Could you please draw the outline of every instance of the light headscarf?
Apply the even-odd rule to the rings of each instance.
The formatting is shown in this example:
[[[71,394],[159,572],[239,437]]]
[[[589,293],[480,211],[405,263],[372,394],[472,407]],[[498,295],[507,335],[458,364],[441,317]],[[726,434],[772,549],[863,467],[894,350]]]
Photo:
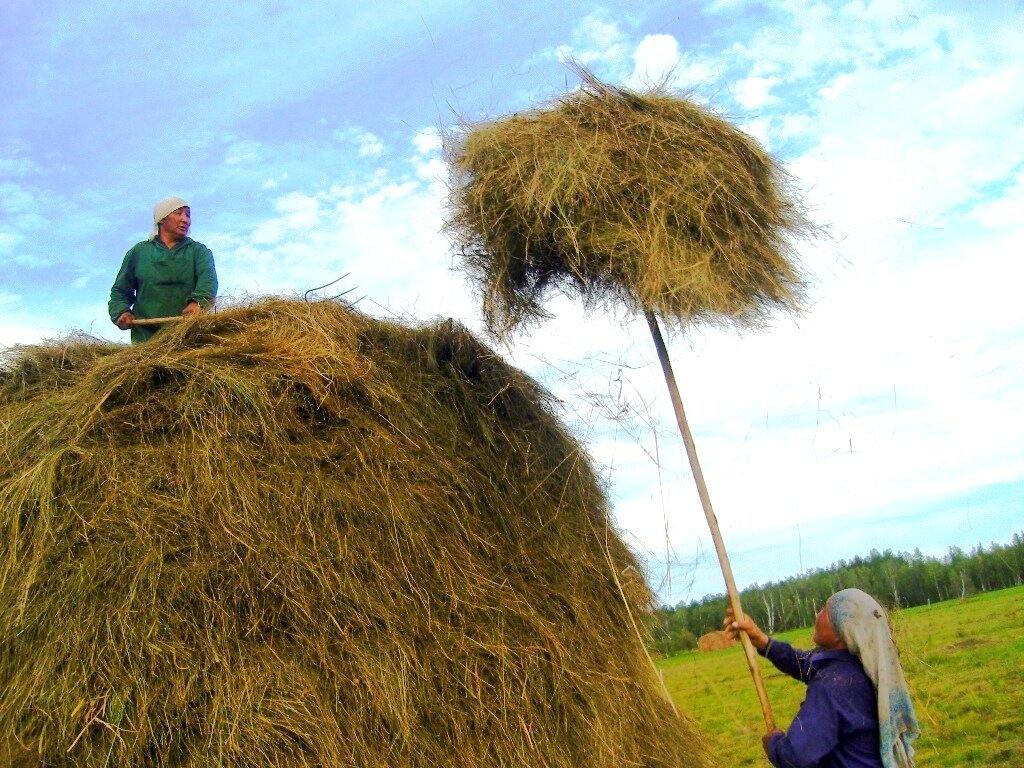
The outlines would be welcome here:
[[[885,768],[914,768],[912,743],[920,733],[904,674],[884,611],[875,599],[859,589],[845,589],[832,596],[829,601],[829,615],[833,628],[846,645],[849,651],[859,657],[866,672],[876,688],[879,718],[881,759]]]
[[[153,213],[153,222],[148,240],[155,240],[159,233],[158,223],[171,213],[176,210],[183,207],[189,207],[189,204],[182,198],[175,196],[170,196],[161,200],[154,206]]]

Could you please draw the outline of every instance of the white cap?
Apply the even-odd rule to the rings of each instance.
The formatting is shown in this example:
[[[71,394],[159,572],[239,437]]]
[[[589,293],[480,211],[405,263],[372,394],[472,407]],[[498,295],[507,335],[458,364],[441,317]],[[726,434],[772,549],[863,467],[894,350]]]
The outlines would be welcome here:
[[[151,230],[149,239],[152,240],[156,238],[159,232],[158,223],[174,211],[184,207],[189,207],[189,204],[182,198],[175,196],[170,196],[161,200],[154,206],[153,213],[153,224]]]

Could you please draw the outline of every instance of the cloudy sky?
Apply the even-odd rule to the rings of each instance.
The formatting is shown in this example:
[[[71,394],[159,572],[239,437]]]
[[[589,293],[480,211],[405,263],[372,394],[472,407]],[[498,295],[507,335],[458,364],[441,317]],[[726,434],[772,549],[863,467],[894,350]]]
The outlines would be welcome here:
[[[671,353],[717,515],[741,588],[885,548],[940,555],[950,547],[1004,542],[1024,527],[1024,315],[1019,299],[1024,235],[1024,6],[1019,0],[827,2],[806,0],[567,3],[472,0],[291,3],[267,0],[152,2],[4,0],[0,19],[0,348],[79,330],[123,340],[105,313],[110,284],[126,249],[145,236],[153,203],[169,193],[184,196],[193,206],[193,236],[214,251],[224,297],[300,293],[339,277],[365,312],[415,323],[444,315],[481,329],[479,308],[442,231],[447,177],[438,136],[456,126],[534,106],[578,85],[566,60],[581,61],[606,81],[638,88],[666,79],[764,143],[798,179],[823,237],[799,250],[814,279],[808,311],[754,335],[696,329],[671,339]],[[649,567],[652,582],[668,604],[724,589],[645,323],[613,311],[595,315],[556,298],[553,320],[500,351],[553,389],[610,488],[618,525]]]

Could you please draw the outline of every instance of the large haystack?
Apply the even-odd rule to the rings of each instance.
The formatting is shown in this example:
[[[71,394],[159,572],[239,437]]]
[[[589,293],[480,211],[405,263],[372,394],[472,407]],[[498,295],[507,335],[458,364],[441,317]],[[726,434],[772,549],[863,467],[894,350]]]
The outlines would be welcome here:
[[[695,766],[704,764],[699,739],[664,699],[633,627],[653,601],[635,562],[609,523],[606,500],[583,452],[552,415],[545,392],[450,322],[415,330],[368,318],[336,304],[274,301],[209,316],[166,330],[145,346],[126,347],[76,339],[13,352],[0,371],[0,748],[39,755],[38,764],[52,766]]]
[[[643,94],[602,83],[582,69],[583,87],[543,107],[470,127],[449,137],[446,147],[452,178],[449,225],[466,270],[482,290],[485,314],[492,332],[502,337],[521,324],[547,316],[542,305],[550,290],[559,289],[590,304],[605,303],[653,313],[671,325],[706,324],[758,325],[773,308],[796,309],[803,283],[788,237],[811,230],[791,195],[787,175],[755,141],[696,103],[660,87]]]

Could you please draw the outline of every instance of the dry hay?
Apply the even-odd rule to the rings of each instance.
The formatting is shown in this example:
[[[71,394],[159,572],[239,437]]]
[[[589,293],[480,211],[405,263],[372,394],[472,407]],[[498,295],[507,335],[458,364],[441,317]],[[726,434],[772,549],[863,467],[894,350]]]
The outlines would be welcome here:
[[[128,347],[78,339],[10,352],[0,368],[0,742],[21,744],[47,766],[699,766],[707,759],[696,732],[664,700],[628,613],[641,623],[653,600],[633,557],[610,525],[606,498],[580,447],[558,424],[545,391],[450,321],[413,329],[366,317],[333,303],[272,301],[206,316],[164,331],[148,344]]]
[[[698,638],[697,645],[699,652],[710,652],[725,649],[736,645],[736,640],[723,631],[719,630],[706,633]]]
[[[698,323],[756,326],[775,308],[797,309],[803,284],[787,238],[811,229],[793,201],[786,174],[756,142],[703,107],[658,87],[643,95],[601,83],[582,69],[583,87],[546,107],[469,128],[447,139],[446,150],[452,177],[448,224],[465,269],[483,292],[485,317],[492,332],[501,337],[522,323],[547,317],[541,304],[551,289],[559,289],[592,305],[621,302],[632,311],[650,310],[672,326]]]

